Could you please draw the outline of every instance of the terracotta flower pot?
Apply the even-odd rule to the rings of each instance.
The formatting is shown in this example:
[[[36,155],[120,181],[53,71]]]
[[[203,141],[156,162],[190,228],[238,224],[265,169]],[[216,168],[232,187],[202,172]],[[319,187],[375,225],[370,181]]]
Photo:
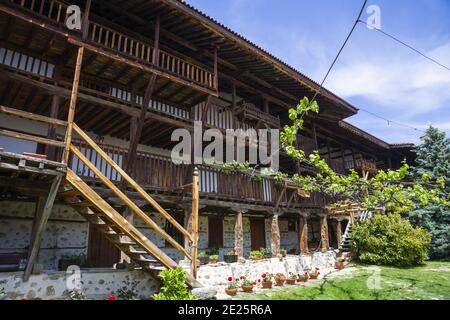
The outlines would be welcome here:
[[[307,282],[308,278],[309,277],[299,277],[298,280],[300,282]]]
[[[249,293],[253,292],[253,285],[249,286],[242,286],[242,290],[245,292]]]
[[[230,296],[235,296],[237,293],[237,289],[225,289],[225,293]]]
[[[262,282],[262,287],[268,289],[272,288],[272,284],[274,283],[271,282]]]
[[[258,256],[250,256],[250,258],[251,260],[256,261],[262,260],[262,257]]]
[[[339,270],[343,269],[344,267],[344,262],[335,262],[335,268]]]
[[[311,274],[310,273],[309,278],[315,280],[313,279],[317,279],[319,275],[317,274]]]
[[[286,279],[286,283],[290,285],[295,285],[296,283],[296,279]]]
[[[227,263],[234,263],[238,261],[238,256],[236,255],[225,255],[224,257],[224,261]]]
[[[276,281],[276,286],[283,286],[285,282],[285,279],[278,279],[274,280]]]
[[[210,259],[209,262],[211,264],[216,264],[218,260],[216,259],[214,260]]]

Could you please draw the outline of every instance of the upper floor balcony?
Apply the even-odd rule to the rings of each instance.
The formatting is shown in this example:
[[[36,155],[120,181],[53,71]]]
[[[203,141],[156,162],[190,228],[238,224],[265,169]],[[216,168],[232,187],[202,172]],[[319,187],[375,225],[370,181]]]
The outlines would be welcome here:
[[[217,94],[217,75],[211,70],[185,57],[181,57],[177,55],[155,47],[153,40],[132,33],[112,24],[107,26],[104,22],[100,23],[97,18],[91,16],[85,37],[82,37],[81,31],[69,30],[66,25],[68,4],[57,0],[35,0],[31,1],[15,0],[7,0],[13,9],[18,9],[20,13],[10,12],[17,15],[26,14],[22,18],[32,17],[36,19],[36,23],[44,27],[48,25],[55,27],[49,29],[74,40],[78,45],[92,46],[91,50],[97,50],[107,52],[117,57],[125,59],[132,63],[149,67],[152,71],[169,79],[199,88],[211,93]]]

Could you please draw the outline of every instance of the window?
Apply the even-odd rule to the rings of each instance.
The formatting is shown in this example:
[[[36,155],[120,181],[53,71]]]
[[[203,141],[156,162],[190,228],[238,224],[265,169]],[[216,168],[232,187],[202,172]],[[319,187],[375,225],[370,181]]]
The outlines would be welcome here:
[[[296,221],[294,220],[288,220],[288,232],[296,232],[297,230],[296,225]]]
[[[218,248],[222,248],[223,246],[223,218],[221,217],[213,216],[209,216],[208,219],[208,247],[211,249]]]

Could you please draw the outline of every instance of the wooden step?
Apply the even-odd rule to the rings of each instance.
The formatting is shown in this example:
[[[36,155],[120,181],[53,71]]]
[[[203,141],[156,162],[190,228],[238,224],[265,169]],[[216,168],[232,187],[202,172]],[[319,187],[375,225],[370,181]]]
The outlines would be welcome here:
[[[63,191],[58,194],[61,197],[73,197],[80,196],[81,194],[78,190],[73,189],[69,190]]]

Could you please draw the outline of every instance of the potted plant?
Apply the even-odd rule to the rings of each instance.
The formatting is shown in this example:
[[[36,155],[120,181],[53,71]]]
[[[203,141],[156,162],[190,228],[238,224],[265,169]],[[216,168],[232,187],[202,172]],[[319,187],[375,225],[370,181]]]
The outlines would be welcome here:
[[[234,263],[238,261],[238,257],[235,252],[235,250],[229,250],[224,256],[224,261],[228,263]]]
[[[301,282],[306,282],[309,278],[308,272],[303,273],[305,274],[299,274],[298,277],[298,281]]]
[[[198,255],[198,260],[199,260],[201,265],[205,265],[209,263],[209,255],[207,255],[205,251],[200,251]]]
[[[312,279],[317,279],[320,274],[319,268],[316,267],[314,271],[315,272],[310,273],[312,272],[309,273],[309,278]]]
[[[272,249],[270,248],[262,248],[261,251],[263,252],[264,258],[272,258]]]
[[[256,283],[257,282],[252,281],[249,279],[245,277],[240,277],[242,278],[242,282],[241,287],[244,292],[251,293],[253,290],[253,288]]]
[[[282,257],[286,257],[287,253],[287,250],[285,249],[280,249],[280,253]]]
[[[335,268],[339,270],[343,269],[344,268],[344,264],[345,260],[342,258],[338,258],[335,263]]]
[[[235,280],[231,277],[229,277],[228,280],[228,284],[225,290],[225,293],[230,296],[234,296],[237,294],[237,290],[238,286],[237,281]]]
[[[261,284],[262,282],[262,287],[265,288],[269,289],[272,288],[272,283],[273,285],[272,279],[272,275],[268,273],[264,273],[263,275],[262,273],[262,279]]]
[[[262,259],[263,255],[263,253],[259,250],[255,250],[250,252],[250,259],[255,261],[260,260]]]
[[[297,280],[297,275],[295,273],[289,272],[288,277],[286,280],[287,284],[291,285],[295,285]]]
[[[218,260],[218,255],[210,255],[209,258],[209,263],[212,264],[216,264]]]
[[[66,271],[69,266],[74,265],[78,266],[79,267],[89,267],[86,256],[82,254],[78,255],[68,254],[64,254],[64,256],[63,254],[58,262],[58,269],[61,271]]]
[[[282,273],[277,273],[274,277],[276,284],[276,286],[283,286],[286,280],[286,278],[284,274]]]

